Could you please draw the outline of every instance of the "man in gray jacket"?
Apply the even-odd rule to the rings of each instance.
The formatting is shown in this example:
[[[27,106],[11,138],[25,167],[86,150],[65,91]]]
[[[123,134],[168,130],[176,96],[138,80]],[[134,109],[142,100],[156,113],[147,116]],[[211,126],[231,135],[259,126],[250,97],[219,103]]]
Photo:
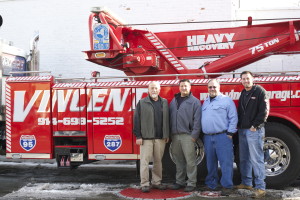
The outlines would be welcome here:
[[[180,80],[180,86],[179,84],[180,93],[176,94],[170,104],[170,120],[172,143],[172,147],[171,149],[176,166],[176,183],[170,186],[170,189],[176,190],[185,187],[184,192],[190,192],[195,190],[196,186],[197,178],[197,174],[196,155],[194,143],[195,143],[199,136],[201,128],[201,105],[199,100],[195,97],[194,97],[190,91],[191,89],[191,84],[188,79]],[[186,175],[189,178],[186,182]]]
[[[150,192],[149,167],[149,162],[153,161],[152,176],[152,188],[163,190],[165,190],[166,186],[161,184],[162,176],[162,158],[164,153],[165,145],[169,139],[169,111],[168,104],[167,100],[159,96],[160,90],[160,84],[157,82],[150,82],[148,89],[149,95],[138,102],[134,115],[134,129],[133,131],[136,137],[136,144],[140,146],[140,168],[141,188],[142,192]]]

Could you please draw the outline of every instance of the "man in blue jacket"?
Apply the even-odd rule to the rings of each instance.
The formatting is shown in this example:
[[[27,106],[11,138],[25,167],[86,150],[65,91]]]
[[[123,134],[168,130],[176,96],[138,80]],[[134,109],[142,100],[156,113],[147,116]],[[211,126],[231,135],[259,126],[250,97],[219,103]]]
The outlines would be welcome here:
[[[182,79],[179,86],[180,93],[176,94],[170,104],[170,122],[172,142],[172,147],[171,149],[176,166],[176,183],[170,186],[170,189],[176,190],[185,187],[184,191],[189,192],[194,191],[196,187],[197,177],[196,153],[194,144],[198,138],[200,133],[201,127],[201,105],[199,100],[195,97],[194,97],[190,91],[191,89],[191,82],[187,79]],[[186,175],[189,178],[186,182]]]
[[[231,192],[233,185],[233,148],[232,135],[237,132],[237,128],[238,119],[236,107],[233,101],[230,97],[223,95],[220,91],[220,83],[215,79],[213,79],[208,82],[208,90],[209,96],[204,102],[202,108],[202,120],[201,122],[204,135],[204,142],[206,157],[208,174],[206,178],[205,183],[209,190],[216,190],[217,188],[219,179],[218,174],[218,161],[219,161],[222,174],[220,181],[222,186],[221,195],[224,196],[228,196]]]

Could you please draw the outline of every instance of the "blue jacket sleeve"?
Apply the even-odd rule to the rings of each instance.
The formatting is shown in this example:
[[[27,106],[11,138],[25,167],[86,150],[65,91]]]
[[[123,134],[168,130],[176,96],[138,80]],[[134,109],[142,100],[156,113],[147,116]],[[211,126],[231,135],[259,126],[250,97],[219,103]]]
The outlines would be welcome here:
[[[194,106],[193,113],[194,111],[193,115],[193,119],[194,121],[193,126],[193,130],[191,136],[195,139],[197,140],[199,137],[201,130],[201,119],[202,113],[201,104],[199,100],[197,98],[197,101]]]
[[[227,132],[232,133],[236,133],[237,131],[237,127],[238,119],[237,110],[235,105],[232,99],[229,99],[229,109],[227,113],[227,117],[228,117],[229,124]]]

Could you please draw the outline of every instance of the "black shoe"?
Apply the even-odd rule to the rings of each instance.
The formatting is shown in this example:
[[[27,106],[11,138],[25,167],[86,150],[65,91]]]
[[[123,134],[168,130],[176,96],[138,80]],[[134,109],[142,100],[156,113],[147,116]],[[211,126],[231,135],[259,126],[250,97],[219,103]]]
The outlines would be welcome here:
[[[233,190],[230,188],[222,188],[221,191],[221,196],[231,196],[229,195],[233,193]]]
[[[167,188],[167,186],[162,184],[158,184],[160,185],[152,185],[152,188],[162,190],[166,190]]]
[[[184,187],[186,186],[184,186],[176,183],[172,185],[169,185],[168,187],[169,189],[176,190],[180,189]]]
[[[202,192],[207,191],[217,191],[220,189],[218,187],[214,189],[211,188],[207,186],[204,187],[199,189],[201,190],[199,191],[204,191]]]
[[[150,191],[150,186],[143,186],[141,189],[142,192],[145,193],[151,192]]]
[[[192,186],[188,186],[184,188],[184,192],[191,192],[195,190],[197,188]]]

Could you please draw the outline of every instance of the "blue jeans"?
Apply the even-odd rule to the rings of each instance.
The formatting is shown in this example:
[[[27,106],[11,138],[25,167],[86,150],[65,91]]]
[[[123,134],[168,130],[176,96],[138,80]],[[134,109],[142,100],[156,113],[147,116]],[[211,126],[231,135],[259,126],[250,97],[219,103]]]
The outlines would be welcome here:
[[[264,179],[265,179],[265,175],[264,154],[263,147],[265,132],[265,128],[260,128],[253,132],[248,129],[238,129],[239,137],[240,171],[241,172],[242,184],[249,186],[252,186],[252,169],[254,173],[254,178],[255,188],[265,190],[266,186]]]
[[[209,188],[214,189],[217,187],[219,181],[218,172],[218,161],[219,161],[221,169],[222,174],[220,182],[223,188],[232,188],[233,184],[233,146],[232,139],[229,138],[226,133],[215,135],[204,135],[204,142],[206,157],[208,174],[205,180],[205,183]]]

